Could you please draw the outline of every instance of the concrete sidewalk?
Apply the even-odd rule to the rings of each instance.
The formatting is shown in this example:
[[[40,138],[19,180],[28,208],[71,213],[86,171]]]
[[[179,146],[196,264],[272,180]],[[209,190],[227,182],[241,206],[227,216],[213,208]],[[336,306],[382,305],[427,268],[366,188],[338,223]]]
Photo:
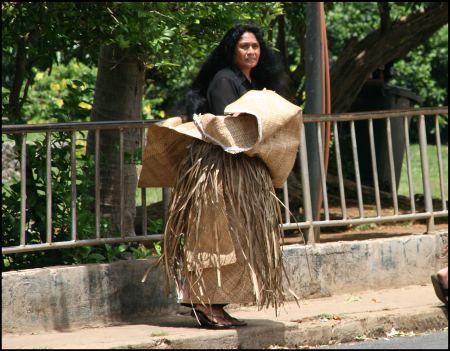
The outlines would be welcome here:
[[[273,309],[258,311],[253,306],[229,310],[233,316],[245,320],[249,325],[237,329],[219,330],[208,330],[197,327],[195,319],[186,314],[156,318],[137,324],[120,325],[60,332],[56,331],[21,335],[2,333],[2,349],[34,349],[38,348],[57,349],[91,349],[136,348],[146,349],[155,348],[198,348],[202,349],[267,348],[272,346],[291,347],[310,346],[353,341],[367,337],[385,336],[394,329],[399,332],[420,332],[448,327],[448,312],[444,305],[436,298],[432,285],[411,285],[394,289],[363,291],[313,299],[300,300],[300,308],[293,302],[286,303],[277,318]]]

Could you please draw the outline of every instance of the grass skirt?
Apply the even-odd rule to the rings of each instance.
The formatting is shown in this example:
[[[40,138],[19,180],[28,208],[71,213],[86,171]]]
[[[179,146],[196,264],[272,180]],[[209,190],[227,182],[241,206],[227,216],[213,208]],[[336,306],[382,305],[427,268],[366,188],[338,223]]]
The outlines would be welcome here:
[[[175,279],[179,299],[180,303],[197,304],[255,303],[259,308],[271,306],[276,308],[286,299],[283,290],[282,277],[284,270],[280,242],[283,236],[280,210],[269,172],[265,164],[258,157],[250,157],[242,153],[234,154],[225,153],[221,147],[196,140],[190,147],[189,152],[179,166],[177,178],[169,205],[169,214],[164,235],[164,249],[162,258],[168,279]]]

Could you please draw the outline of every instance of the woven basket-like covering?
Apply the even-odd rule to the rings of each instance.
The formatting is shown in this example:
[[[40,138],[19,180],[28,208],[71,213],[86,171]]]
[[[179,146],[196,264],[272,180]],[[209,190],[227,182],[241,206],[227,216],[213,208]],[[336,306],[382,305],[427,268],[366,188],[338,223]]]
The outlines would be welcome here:
[[[232,154],[242,152],[250,156],[257,156],[265,163],[269,170],[274,187],[282,187],[288,176],[293,166],[300,141],[300,126],[302,115],[301,108],[293,104],[271,90],[251,90],[236,101],[226,107],[225,114],[230,113],[241,112],[240,116],[234,117],[230,115],[218,116],[207,114],[194,116],[194,122],[182,123],[181,117],[173,117],[149,127],[142,168],[139,179],[138,187],[173,187],[175,182],[177,166],[187,153],[187,148],[193,141],[197,139],[221,146],[225,151]]]

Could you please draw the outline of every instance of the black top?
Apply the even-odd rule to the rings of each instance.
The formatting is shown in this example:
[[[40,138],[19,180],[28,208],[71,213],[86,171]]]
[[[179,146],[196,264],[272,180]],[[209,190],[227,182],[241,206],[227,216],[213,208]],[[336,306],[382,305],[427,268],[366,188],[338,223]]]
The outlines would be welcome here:
[[[225,107],[229,104],[235,101],[248,91],[256,88],[254,84],[250,83],[241,71],[236,67],[222,69],[216,73],[208,87],[207,92],[207,99],[209,107],[209,112],[216,115],[223,115]]]

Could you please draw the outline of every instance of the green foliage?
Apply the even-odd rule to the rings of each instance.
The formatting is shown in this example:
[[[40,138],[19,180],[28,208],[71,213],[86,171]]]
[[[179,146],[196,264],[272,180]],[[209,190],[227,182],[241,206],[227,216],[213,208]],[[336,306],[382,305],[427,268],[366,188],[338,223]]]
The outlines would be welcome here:
[[[149,257],[153,255],[153,254],[152,250],[147,248],[145,245],[141,244],[139,244],[137,248],[132,247],[130,248],[132,252],[134,260],[135,259],[144,259]]]
[[[127,252],[134,257],[144,258],[154,254],[161,255],[160,243],[156,243],[153,251],[140,249],[135,250],[127,245],[108,245],[77,247],[72,249],[56,250],[7,255],[3,260],[3,268],[7,270],[14,269],[21,269],[62,264],[74,264],[111,262],[124,257]],[[71,185],[70,134],[65,132],[52,133],[51,147],[52,153],[52,242],[71,240]],[[28,167],[31,175],[27,181],[26,242],[30,244],[38,244],[46,242],[46,203],[47,199],[46,184],[46,140],[43,135],[33,134],[27,142]],[[77,187],[77,238],[81,240],[94,238],[95,234],[94,198],[93,193],[95,164],[92,156],[86,156],[85,150],[86,140],[84,133],[78,133],[76,149],[77,165],[76,171]],[[4,182],[2,188],[2,227],[3,231],[2,246],[18,246],[20,229],[20,200],[20,179],[12,178]],[[163,229],[162,219],[149,221],[149,233],[161,233]],[[101,232],[107,231],[109,224],[103,217],[101,223]],[[4,142],[8,141],[7,135],[3,135]]]
[[[46,156],[46,140],[41,136],[36,136],[33,141],[27,141],[27,167],[29,171],[27,176],[26,229],[26,242],[36,244],[46,242],[47,219],[46,214],[47,193]],[[51,170],[52,188],[52,242],[71,240],[71,184],[70,135],[64,131],[60,133],[52,133],[51,147],[52,153],[52,166]],[[78,239],[90,238],[95,231],[95,217],[91,215],[94,204],[93,185],[95,167],[93,158],[78,151],[83,148],[83,134],[79,133],[81,138],[76,146],[77,154],[76,183],[77,191],[76,201],[77,219],[77,231]],[[2,246],[18,246],[20,229],[20,200],[20,179],[13,178],[4,182],[2,188],[2,227],[3,231]],[[40,253],[32,253],[21,255],[17,255],[8,263],[12,268],[21,267],[34,267],[38,261],[49,259],[50,261],[62,259],[62,254],[49,251]],[[104,219],[100,225],[104,229],[108,226]]]
[[[395,75],[392,84],[398,85],[412,90],[424,99],[423,106],[444,106],[448,105],[447,81],[448,73],[448,47],[447,43],[448,37],[448,26],[446,26],[432,36],[429,43],[422,45],[408,54],[404,59],[397,62],[394,67]]]
[[[123,258],[122,256],[130,247],[126,244],[115,244],[111,245],[107,244],[95,246],[83,246],[68,250],[65,253],[66,263],[75,264],[98,263],[110,263]]]
[[[154,242],[154,248],[157,256],[161,256],[162,252],[162,246],[160,241],[156,241],[158,242]]]
[[[70,259],[71,264],[102,263],[109,263],[123,259],[145,259],[156,255],[160,255],[156,249],[149,249],[143,244],[134,245],[136,244],[105,244],[97,246],[85,246],[69,250],[64,255]]]
[[[389,83],[399,86],[407,88],[416,93],[425,100],[421,105],[426,107],[443,106],[448,106],[448,24],[432,36],[429,41],[407,54],[405,58],[395,63],[394,68],[394,79]],[[448,141],[448,117],[439,117],[439,124],[442,138],[444,143]],[[432,142],[435,140],[435,126],[431,118],[426,120],[428,135]],[[412,137],[414,141],[417,141],[417,137],[414,133]]]
[[[160,218],[156,219],[154,219],[149,221],[149,224],[147,229],[149,234],[159,234],[163,233],[164,229],[164,224],[162,219]]]
[[[117,257],[128,249],[128,245],[124,244],[113,246],[105,243],[104,248],[105,248],[106,260],[108,262],[113,262]]]
[[[88,64],[96,64],[98,56],[99,44],[114,42],[120,42],[120,35],[124,33],[117,30],[117,24],[112,9],[123,4],[123,9],[130,7],[131,3],[71,2],[2,2],[2,46],[3,58],[7,58],[10,63],[15,61],[10,59],[14,52],[13,47],[22,40],[27,45],[25,54],[32,64],[29,68],[34,67],[42,71],[50,69],[54,63],[67,63],[73,58]],[[145,6],[141,3],[135,6],[135,12],[129,14],[135,16],[137,12],[145,10]]]
[[[394,63],[393,79],[388,83],[409,89],[424,99],[422,106],[430,107],[437,106],[448,106],[448,24],[438,31],[426,42],[410,52],[402,59]],[[327,4],[327,10],[326,15],[328,40],[331,60],[335,61],[349,41],[355,39],[360,40],[373,31],[378,29],[380,20],[378,14],[377,3],[371,2],[336,2]],[[424,8],[424,3],[394,3],[390,2],[391,21],[399,20],[415,10]],[[446,126],[446,121],[442,119],[442,126]]]
[[[378,28],[379,20],[377,5],[375,2],[335,2],[331,3],[326,3],[325,11],[326,11],[325,17],[326,21],[329,52],[329,56],[332,61],[336,61],[339,55],[350,40],[360,40],[370,33]]]
[[[71,122],[80,121],[88,121],[90,117],[90,112],[93,103],[94,91],[97,69],[93,67],[89,67],[72,59],[67,65],[61,64],[54,64],[50,76],[47,72],[34,70],[34,83],[31,87],[29,93],[28,98],[23,107],[23,112],[27,119],[28,123]]]
[[[76,248],[72,254],[70,255],[72,259],[73,264],[97,263],[100,263],[105,261],[105,256],[102,254],[98,252],[98,248],[96,247],[88,246],[84,246],[82,247]]]

